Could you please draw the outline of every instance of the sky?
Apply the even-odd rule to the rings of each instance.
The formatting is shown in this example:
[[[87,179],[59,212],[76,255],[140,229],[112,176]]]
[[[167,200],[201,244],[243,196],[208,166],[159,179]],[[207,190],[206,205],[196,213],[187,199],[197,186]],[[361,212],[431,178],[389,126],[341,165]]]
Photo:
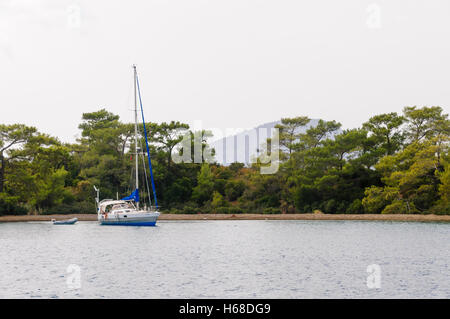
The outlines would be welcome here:
[[[441,106],[448,113],[450,102],[450,2],[446,0],[399,0],[381,1],[349,0],[151,0],[144,1],[85,0],[0,0],[0,124],[22,123],[33,126],[66,142],[74,142],[80,134],[78,127],[83,112],[90,112],[105,108],[121,117],[124,122],[132,122],[133,93],[132,64],[136,64],[139,74],[146,121],[158,122],[176,120],[205,128],[250,128],[285,117],[306,116],[342,122],[344,128],[358,127],[372,115],[389,112],[401,112],[404,106]]]

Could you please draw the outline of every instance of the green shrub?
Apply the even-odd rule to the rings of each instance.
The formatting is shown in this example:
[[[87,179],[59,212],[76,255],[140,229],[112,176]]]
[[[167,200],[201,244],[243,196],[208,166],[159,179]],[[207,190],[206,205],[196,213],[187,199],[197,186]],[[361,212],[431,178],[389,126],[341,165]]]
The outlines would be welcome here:
[[[258,206],[265,207],[279,207],[279,201],[278,194],[268,194],[261,196],[262,197],[256,199],[255,202]]]
[[[219,207],[215,209],[215,213],[222,214],[241,214],[244,212],[241,208],[237,207]]]
[[[241,197],[238,201],[239,205],[238,207],[242,210],[246,212],[252,213],[256,211],[257,209],[257,208],[254,202],[252,201],[243,200]]]
[[[60,214],[96,214],[95,203],[93,202],[89,202],[83,201],[85,202],[74,202],[70,204],[63,203],[56,205],[53,207],[43,210],[41,214],[43,215]]]
[[[450,214],[450,205],[442,200],[441,201],[437,201],[439,202],[432,208],[430,212],[433,214],[440,215],[446,215]]]
[[[362,201],[363,208],[366,213],[374,214],[378,214],[382,212],[385,207],[390,203],[386,198],[384,188],[375,186],[371,186],[365,189],[365,196]]]
[[[215,213],[222,214],[230,214],[230,207],[218,207],[215,209]]]
[[[281,214],[281,210],[278,208],[270,207],[268,207],[263,209],[263,214]]]
[[[14,196],[10,196],[6,194],[2,193],[0,193],[0,216],[3,215],[26,215],[27,213],[27,209],[20,205],[19,205],[18,201],[18,197]]]
[[[193,203],[187,203],[180,211],[180,213],[185,214],[197,214],[199,211],[199,209],[197,205]]]
[[[354,214],[363,213],[364,209],[363,204],[362,206],[362,201],[359,199],[355,199],[349,206],[347,209],[346,213],[350,214]]]
[[[237,207],[229,207],[230,214],[243,214],[244,212],[241,208]]]
[[[243,181],[239,181],[229,180],[225,186],[225,193],[229,201],[234,201],[240,197],[243,193],[245,190],[245,184]]]
[[[417,212],[415,208],[411,203],[409,210],[407,206],[403,201],[398,200],[391,203],[393,204],[388,205],[383,209],[382,214],[402,214],[413,213],[417,213]]]
[[[219,192],[215,191],[214,190],[213,197],[211,204],[212,208],[216,209],[220,207],[224,207],[228,206],[228,202],[226,202],[222,195]]]

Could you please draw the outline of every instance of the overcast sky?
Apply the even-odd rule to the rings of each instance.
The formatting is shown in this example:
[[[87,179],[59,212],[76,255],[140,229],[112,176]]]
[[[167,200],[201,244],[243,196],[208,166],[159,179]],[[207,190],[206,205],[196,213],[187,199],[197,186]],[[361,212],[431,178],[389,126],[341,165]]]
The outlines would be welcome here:
[[[125,121],[132,121],[132,64],[136,62],[140,76],[146,120],[159,122],[177,120],[191,124],[202,119],[204,127],[248,128],[285,117],[304,115],[314,118],[339,120],[347,128],[356,127],[375,114],[402,110],[405,105],[440,105],[448,112],[450,101],[450,0],[400,0],[378,1],[352,0],[151,0],[144,1],[80,0],[0,0],[0,123],[25,123],[67,141],[74,141],[83,112],[91,112],[104,107],[120,116]]]

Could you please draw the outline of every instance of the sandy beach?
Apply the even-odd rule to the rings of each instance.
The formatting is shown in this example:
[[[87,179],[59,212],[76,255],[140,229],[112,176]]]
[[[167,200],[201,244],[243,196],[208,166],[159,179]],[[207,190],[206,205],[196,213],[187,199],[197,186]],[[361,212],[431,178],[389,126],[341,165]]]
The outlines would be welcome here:
[[[162,213],[158,220],[248,220],[361,220],[384,221],[402,221],[433,222],[450,222],[450,215],[433,215],[397,214],[271,214],[193,214],[166,214]],[[49,221],[53,219],[59,220],[77,217],[79,221],[97,221],[97,214],[69,214],[67,215],[34,215],[12,216],[0,216],[0,222],[16,222],[39,221]]]

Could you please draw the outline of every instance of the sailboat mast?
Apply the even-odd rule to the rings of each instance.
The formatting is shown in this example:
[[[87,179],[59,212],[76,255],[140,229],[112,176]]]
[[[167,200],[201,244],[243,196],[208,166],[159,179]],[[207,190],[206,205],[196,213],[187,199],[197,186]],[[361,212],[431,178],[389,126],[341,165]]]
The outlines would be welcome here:
[[[139,188],[138,169],[138,143],[137,122],[138,115],[137,110],[137,76],[136,65],[133,65],[134,73],[134,96],[135,116],[135,170],[136,186],[136,190],[140,189]],[[139,207],[139,202],[136,203],[137,207],[138,209]]]

